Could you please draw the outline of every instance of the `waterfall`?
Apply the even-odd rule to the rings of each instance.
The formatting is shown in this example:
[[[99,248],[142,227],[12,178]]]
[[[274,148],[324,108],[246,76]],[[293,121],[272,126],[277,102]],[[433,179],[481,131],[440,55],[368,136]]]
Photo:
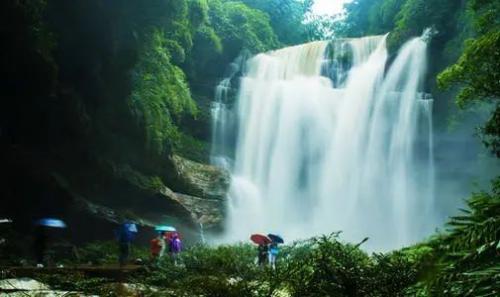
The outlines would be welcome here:
[[[227,131],[234,131],[232,148],[214,139],[217,153],[213,160],[223,157],[231,160],[232,180],[228,195],[227,240],[245,240],[251,233],[275,230],[290,240],[342,230],[345,240],[359,241],[368,236],[367,248],[374,250],[388,250],[415,242],[430,234],[434,227],[434,176],[432,122],[432,100],[421,93],[426,69],[427,44],[424,37],[412,39],[403,46],[389,65],[385,35],[360,38],[308,43],[256,55],[247,61],[246,70],[240,81],[235,106],[227,108],[226,98],[218,93],[215,102],[224,103],[225,117],[233,120],[222,123],[220,113],[213,119],[218,125],[213,135],[227,135]],[[228,87],[228,80],[222,82],[218,88]],[[222,148],[234,151],[233,155],[225,154]]]
[[[232,121],[232,115],[227,106],[228,99],[228,95],[230,88],[230,78],[224,78],[216,88],[215,95],[216,100],[213,102],[211,110],[212,120],[212,138],[211,161],[212,164],[225,168],[229,168],[228,157],[229,154],[228,149],[229,145],[228,140],[228,131]]]
[[[204,231],[203,223],[200,222],[199,225],[199,231],[201,244],[205,244],[206,242]]]

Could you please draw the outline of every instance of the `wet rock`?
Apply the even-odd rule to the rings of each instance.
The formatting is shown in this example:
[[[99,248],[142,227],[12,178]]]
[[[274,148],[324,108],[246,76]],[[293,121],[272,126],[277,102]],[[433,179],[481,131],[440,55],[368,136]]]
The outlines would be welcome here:
[[[214,166],[195,162],[176,155],[171,156],[178,177],[185,184],[185,193],[193,196],[202,198],[223,200],[226,196],[230,181],[230,177],[228,172]]]
[[[155,296],[169,296],[174,292],[161,290],[159,288],[139,283],[112,283],[105,286],[106,290],[110,292],[110,295],[117,296],[137,297],[144,296],[154,295]]]
[[[21,291],[9,293],[7,296],[12,297],[97,297],[97,295],[87,295],[80,292],[65,291],[49,290],[36,290],[34,291]]]
[[[28,296],[39,297],[51,297],[74,296],[89,296],[91,295],[86,295],[80,292],[65,291],[55,290],[51,290],[49,286],[43,283],[33,279],[24,277],[26,278],[13,278],[0,280],[0,296],[20,296],[24,297]]]
[[[45,284],[30,278],[13,278],[9,279],[0,280],[0,291],[22,291],[43,290],[50,290],[49,286]]]
[[[225,196],[226,183],[229,180],[225,173],[212,166],[201,164],[177,157],[176,170],[183,176],[182,180],[188,182],[193,193],[203,194],[204,196],[185,193],[177,193],[168,187],[157,177],[145,175],[128,166],[121,166],[114,164],[110,170],[115,178],[109,181],[110,195],[89,196],[83,195],[77,190],[60,174],[53,172],[52,177],[59,189],[67,195],[69,201],[66,212],[68,223],[72,226],[71,231],[80,235],[74,239],[78,242],[84,242],[90,240],[109,239],[116,227],[127,218],[136,221],[143,230],[149,230],[145,232],[140,232],[138,240],[146,242],[149,236],[153,234],[154,226],[167,222],[171,222],[181,229],[184,234],[192,233],[192,238],[198,238],[199,224],[203,224],[207,228],[218,226],[223,219],[223,210],[224,204],[221,198]],[[95,230],[89,233],[85,230]],[[120,191],[120,195],[113,194]]]
[[[211,199],[205,199],[197,197],[184,194],[176,193],[174,198],[187,209],[191,214],[193,220],[204,225],[206,227],[212,227],[217,225],[221,223],[223,219],[223,209],[224,205],[223,201],[219,200]]]

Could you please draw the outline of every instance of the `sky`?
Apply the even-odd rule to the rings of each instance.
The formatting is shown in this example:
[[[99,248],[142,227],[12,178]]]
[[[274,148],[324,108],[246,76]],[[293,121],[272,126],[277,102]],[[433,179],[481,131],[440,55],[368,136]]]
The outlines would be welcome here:
[[[313,8],[313,13],[318,14],[324,14],[333,15],[342,11],[343,5],[345,3],[350,2],[350,0],[315,0],[314,3],[312,10]]]

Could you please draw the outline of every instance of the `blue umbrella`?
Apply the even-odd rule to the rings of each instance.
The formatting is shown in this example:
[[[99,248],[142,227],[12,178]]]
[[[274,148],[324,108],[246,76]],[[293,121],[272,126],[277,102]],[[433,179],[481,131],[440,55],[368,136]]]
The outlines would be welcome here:
[[[283,238],[281,236],[274,234],[268,234],[268,236],[272,241],[274,243],[278,243],[283,244],[284,242]]]
[[[52,218],[42,218],[36,222],[37,225],[54,228],[65,228],[67,227],[63,220]]]
[[[175,227],[164,225],[160,225],[155,227],[155,231],[172,232],[173,232],[177,231]]]

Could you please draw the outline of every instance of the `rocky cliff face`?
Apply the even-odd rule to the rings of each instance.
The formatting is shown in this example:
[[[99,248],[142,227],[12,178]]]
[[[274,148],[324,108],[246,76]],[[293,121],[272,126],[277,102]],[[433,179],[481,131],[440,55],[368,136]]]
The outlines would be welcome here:
[[[129,167],[117,168],[108,172],[104,168],[91,180],[79,180],[70,175],[54,171],[45,171],[43,167],[34,172],[22,167],[18,176],[12,174],[7,180],[8,186],[4,184],[3,191],[9,190],[9,195],[3,196],[2,215],[13,219],[19,231],[29,234],[34,220],[45,215],[59,217],[68,222],[70,237],[74,242],[83,242],[91,240],[106,240],[113,239],[113,232],[117,225],[127,219],[132,219],[141,226],[143,231],[138,240],[145,241],[154,235],[154,226],[161,224],[175,225],[188,240],[197,241],[200,224],[203,224],[204,228],[218,230],[224,218],[225,194],[229,180],[228,174],[210,166],[183,159],[178,156],[174,157],[183,164],[190,164],[186,167],[176,167],[172,169],[185,179],[185,192],[175,192],[163,184],[160,178],[142,175]],[[22,184],[18,178],[23,177]]]
[[[185,189],[185,193],[202,198],[209,199],[221,200],[225,199],[230,180],[229,173],[217,167],[199,163],[181,157],[177,155],[173,155],[171,158],[178,177]]]
[[[223,202],[228,182],[228,175],[210,166],[176,156],[174,152],[182,150],[184,157],[203,160],[207,141],[182,128],[189,122],[191,129],[205,135],[207,128],[206,122],[197,121],[197,114],[206,114],[192,98],[182,63],[171,54],[175,48],[188,52],[192,45],[192,36],[202,22],[190,23],[188,16],[198,8],[188,6],[188,1],[160,1],[160,10],[147,3],[103,2],[94,0],[52,1],[4,1],[1,5],[1,16],[12,25],[4,29],[0,94],[4,104],[0,110],[0,160],[2,164],[0,217],[11,217],[18,232],[29,234],[37,217],[57,216],[67,221],[75,240],[112,239],[115,226],[125,218],[133,218],[151,233],[155,224],[173,224],[195,235],[201,223],[210,228],[219,225],[223,217]]]

